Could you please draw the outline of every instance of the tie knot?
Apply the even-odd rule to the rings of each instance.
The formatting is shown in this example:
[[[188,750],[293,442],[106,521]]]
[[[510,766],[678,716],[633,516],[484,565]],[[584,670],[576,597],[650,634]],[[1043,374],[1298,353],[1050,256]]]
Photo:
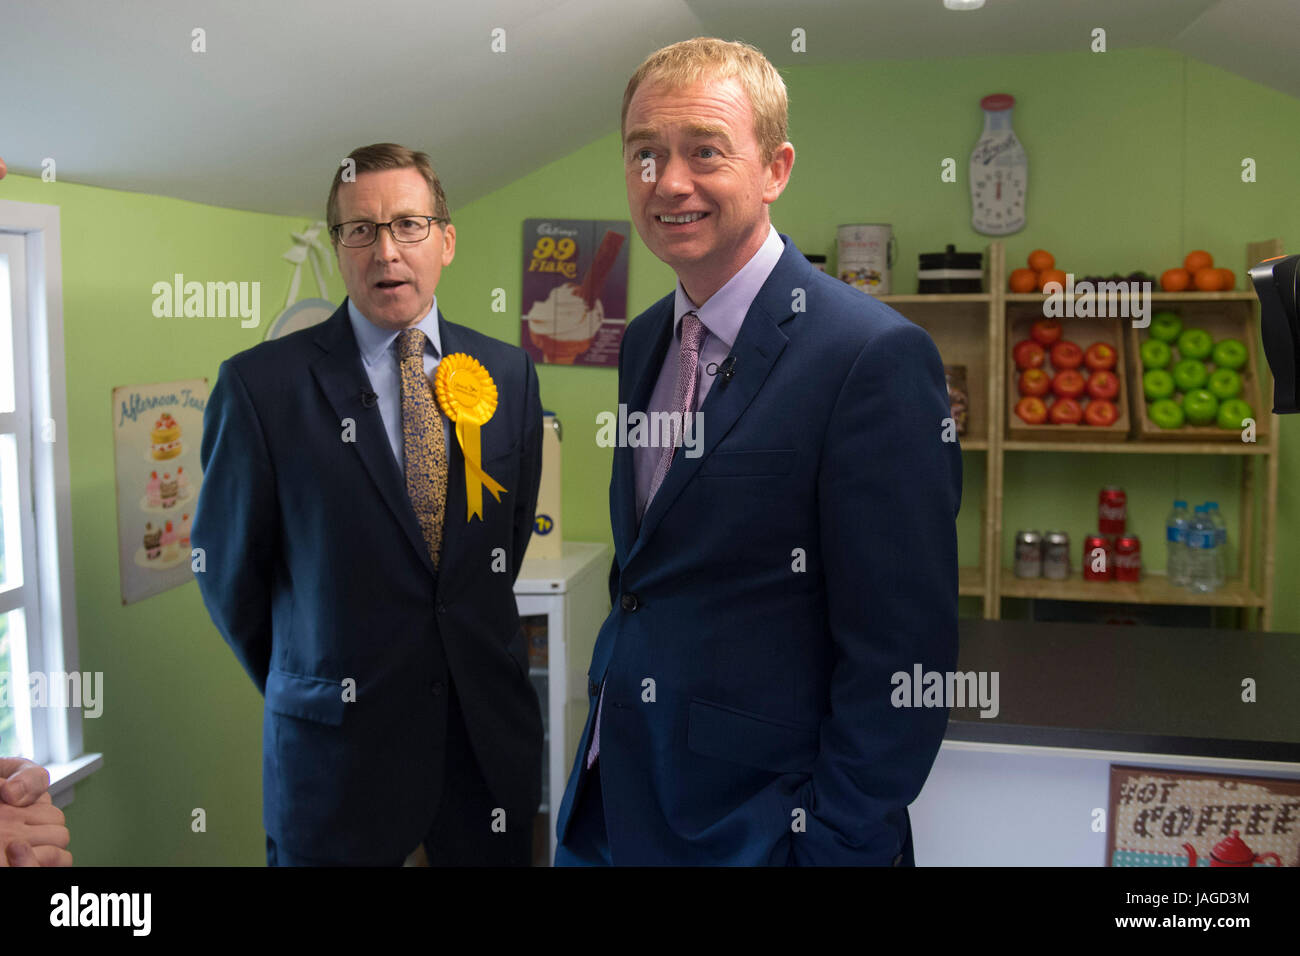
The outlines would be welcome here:
[[[426,337],[423,331],[418,328],[407,328],[400,333],[397,340],[399,360],[404,361],[411,358],[423,357]]]
[[[702,341],[707,330],[694,311],[689,311],[683,315],[681,326],[681,348],[685,351],[690,351],[698,353]]]

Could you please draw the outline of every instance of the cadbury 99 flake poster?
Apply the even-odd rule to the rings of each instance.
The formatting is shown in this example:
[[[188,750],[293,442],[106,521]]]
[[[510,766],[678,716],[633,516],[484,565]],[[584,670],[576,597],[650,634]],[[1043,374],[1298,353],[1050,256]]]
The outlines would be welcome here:
[[[528,219],[524,221],[522,316],[521,345],[538,363],[617,367],[619,349],[627,319],[627,294],[630,221]]]

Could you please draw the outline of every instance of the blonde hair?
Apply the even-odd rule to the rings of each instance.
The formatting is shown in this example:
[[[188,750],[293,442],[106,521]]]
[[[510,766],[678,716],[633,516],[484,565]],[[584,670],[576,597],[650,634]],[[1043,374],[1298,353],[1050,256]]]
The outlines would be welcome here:
[[[705,79],[723,80],[734,77],[748,96],[753,112],[755,132],[765,163],[770,162],[777,148],[787,140],[788,102],[786,87],[779,73],[760,50],[744,42],[731,42],[709,37],[699,37],[670,45],[653,53],[643,62],[630,79],[624,94],[621,117],[621,134],[626,136],[626,122],[629,106],[638,87],[645,82],[667,85],[670,89],[679,89]]]
[[[347,158],[353,161],[355,168],[351,171],[358,175],[365,172],[389,169],[416,168],[428,184],[434,207],[434,216],[439,219],[450,219],[444,190],[427,154],[394,143],[381,143],[354,149]],[[334,176],[327,200],[327,226],[332,236],[334,227],[338,224],[337,196],[345,165],[341,164]]]

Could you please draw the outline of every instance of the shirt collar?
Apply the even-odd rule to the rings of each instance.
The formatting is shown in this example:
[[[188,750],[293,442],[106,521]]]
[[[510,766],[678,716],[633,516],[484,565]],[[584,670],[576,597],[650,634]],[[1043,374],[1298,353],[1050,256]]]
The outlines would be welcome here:
[[[372,366],[382,358],[388,350],[392,349],[401,330],[391,330],[379,327],[364,317],[349,297],[348,302],[348,313],[361,355],[367,366]],[[415,326],[423,331],[432,345],[435,355],[441,357],[441,347],[436,296],[435,296],[431,308]]]
[[[680,325],[685,312],[694,311],[708,331],[723,341],[729,350],[733,346],[745,317],[762,286],[774,269],[784,251],[784,244],[774,226],[770,224],[768,235],[754,256],[720,289],[701,306],[695,307],[678,279],[675,300],[675,335],[680,336]]]

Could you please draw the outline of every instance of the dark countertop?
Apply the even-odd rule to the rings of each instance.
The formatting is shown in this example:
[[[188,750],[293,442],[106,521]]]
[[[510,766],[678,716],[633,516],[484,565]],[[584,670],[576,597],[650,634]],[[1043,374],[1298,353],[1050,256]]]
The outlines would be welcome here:
[[[978,706],[952,710],[945,739],[1019,745],[1125,751],[1300,763],[1300,635],[1177,627],[1147,627],[961,619],[959,671],[999,671],[999,714],[981,719]],[[1242,679],[1250,677],[1256,682],[1256,703],[1242,702]]]

